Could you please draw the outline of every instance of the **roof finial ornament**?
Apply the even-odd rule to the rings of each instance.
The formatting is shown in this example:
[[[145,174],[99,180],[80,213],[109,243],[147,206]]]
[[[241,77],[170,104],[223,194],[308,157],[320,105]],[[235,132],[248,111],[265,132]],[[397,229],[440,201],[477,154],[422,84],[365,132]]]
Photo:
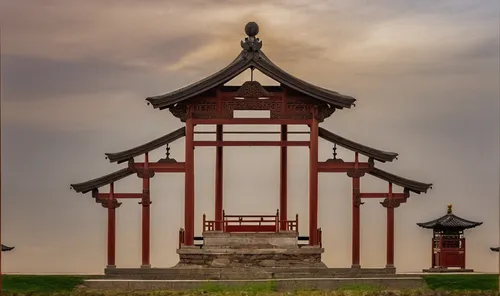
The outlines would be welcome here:
[[[166,146],[166,159],[170,159],[170,150],[169,143],[167,143]]]
[[[246,24],[245,28],[245,32],[247,36],[244,41],[241,41],[241,46],[245,51],[250,52],[257,52],[261,49],[262,45],[262,41],[258,38],[256,36],[259,32],[259,27],[257,23],[255,22],[250,22]]]
[[[333,150],[333,159],[337,159],[336,156],[337,156],[336,149],[337,151],[336,143],[334,143]]]
[[[448,210],[447,208],[447,214],[452,214],[452,204],[448,204],[447,206]]]

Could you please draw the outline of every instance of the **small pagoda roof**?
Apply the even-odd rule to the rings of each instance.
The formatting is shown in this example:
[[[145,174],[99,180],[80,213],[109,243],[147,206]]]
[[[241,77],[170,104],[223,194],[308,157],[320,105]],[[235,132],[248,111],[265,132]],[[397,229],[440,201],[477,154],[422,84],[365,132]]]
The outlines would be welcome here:
[[[130,159],[168,144],[186,135],[184,126],[174,131],[161,137],[144,144],[124,151],[113,153],[105,153],[106,157],[112,162],[122,163]]]
[[[476,222],[465,219],[455,215],[452,210],[452,206],[451,203],[448,207],[447,214],[437,219],[432,220],[424,223],[417,223],[417,225],[423,228],[438,230],[445,229],[455,229],[462,230],[472,228],[479,226],[483,224],[483,222]]]
[[[259,31],[258,25],[254,22],[250,22],[245,26],[245,31],[248,36],[240,43],[243,49],[239,55],[227,66],[221,70],[197,82],[172,92],[166,94],[150,97],[146,99],[155,108],[162,110],[170,107],[178,103],[185,101],[212,89],[221,86],[234,78],[249,68],[258,70],[270,78],[278,82],[282,85],[295,90],[312,98],[329,104],[333,107],[338,109],[349,108],[354,105],[356,99],[309,83],[293,76],[280,68],[269,59],[261,49],[263,42],[256,37]]]
[[[373,168],[369,172],[369,174],[376,177],[386,181],[405,188],[415,193],[419,194],[423,192],[426,193],[428,189],[432,188],[432,183],[424,183],[408,179],[398,176],[377,168]]]
[[[9,251],[13,250],[14,248],[15,247],[11,247],[1,244],[1,250],[2,252]]]
[[[70,187],[74,190],[79,193],[86,193],[93,190],[112,183],[122,179],[131,175],[135,173],[128,167],[117,171],[98,178],[93,179],[85,182],[75,184],[71,184]]]
[[[500,251],[500,247],[490,247],[490,250],[495,252],[499,252]]]
[[[355,152],[357,152],[367,157],[383,162],[389,161],[390,162],[397,158],[398,154],[393,152],[388,152],[369,147],[355,142],[342,137],[338,135],[323,128],[319,127],[318,132],[320,137],[328,141]]]

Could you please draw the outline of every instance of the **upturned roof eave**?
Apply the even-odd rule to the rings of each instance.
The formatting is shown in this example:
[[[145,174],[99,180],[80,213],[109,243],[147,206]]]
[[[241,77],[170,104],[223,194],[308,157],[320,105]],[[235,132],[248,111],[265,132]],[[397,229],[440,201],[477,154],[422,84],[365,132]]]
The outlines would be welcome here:
[[[168,134],[136,147],[126,150],[118,152],[112,153],[104,153],[111,163],[112,162],[122,163],[126,161],[137,156],[148,152],[173,142],[185,136],[185,127],[182,127]]]
[[[398,154],[394,152],[389,152],[369,147],[364,145],[342,137],[320,126],[318,132],[320,137],[332,143],[334,143],[342,147],[361,154],[367,157],[372,158],[378,161],[383,162],[391,162],[397,158]]]
[[[134,173],[129,167],[122,169],[106,175],[87,181],[69,185],[72,189],[79,193],[86,193],[95,189],[105,186],[122,179],[128,177]]]
[[[302,80],[293,76],[280,68],[275,64],[261,51],[249,53],[243,50],[228,66],[217,72],[187,86],[166,94],[148,97],[146,99],[154,108],[165,109],[178,103],[185,101],[211,89],[218,87],[229,81],[248,69],[252,67],[258,70],[269,77],[284,85],[313,98],[331,104],[337,109],[348,108],[354,105],[356,99],[330,90],[325,89]]]
[[[373,168],[369,173],[369,174],[378,178],[394,184],[405,188],[413,192],[418,194],[422,193],[426,193],[428,189],[432,188],[432,183],[424,183],[408,179],[398,176],[377,168]]]
[[[465,229],[469,229],[474,228],[483,224],[483,222],[478,222],[465,219],[460,217],[453,214],[447,214],[435,219],[425,222],[415,223],[420,227],[428,229],[439,229],[446,228]],[[448,221],[451,219],[453,222]]]

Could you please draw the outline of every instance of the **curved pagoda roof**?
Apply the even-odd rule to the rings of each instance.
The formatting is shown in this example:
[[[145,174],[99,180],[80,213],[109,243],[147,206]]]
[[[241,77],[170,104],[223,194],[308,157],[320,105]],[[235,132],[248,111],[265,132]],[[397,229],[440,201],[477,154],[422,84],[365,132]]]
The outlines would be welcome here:
[[[472,228],[479,226],[483,224],[483,222],[476,222],[465,219],[460,217],[453,214],[452,209],[451,203],[448,207],[447,214],[437,219],[432,220],[424,223],[417,223],[417,225],[423,228],[438,230],[450,229],[461,230]]]
[[[2,244],[1,245],[1,250],[2,252],[9,251],[13,250],[15,248],[13,247],[9,247]]]
[[[269,59],[261,49],[262,45],[262,41],[256,37],[259,31],[258,25],[254,22],[250,22],[245,26],[245,31],[248,36],[240,43],[243,49],[237,57],[227,66],[221,70],[197,82],[172,92],[166,94],[150,97],[146,99],[155,108],[162,110],[173,106],[222,85],[231,80],[249,68],[258,70],[270,78],[278,82],[282,85],[304,94],[312,98],[326,103],[337,109],[348,108],[354,105],[356,99],[312,84],[295,77],[280,68]]]

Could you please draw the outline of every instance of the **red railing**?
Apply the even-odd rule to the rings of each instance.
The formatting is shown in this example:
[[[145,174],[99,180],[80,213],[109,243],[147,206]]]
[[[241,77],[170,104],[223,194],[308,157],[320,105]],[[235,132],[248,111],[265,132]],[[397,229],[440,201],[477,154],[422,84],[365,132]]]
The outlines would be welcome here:
[[[221,230],[224,232],[280,232],[280,225],[284,225],[286,231],[294,231],[298,232],[298,214],[295,220],[279,220],[279,211],[274,215],[226,215],[223,210],[223,217],[222,221],[206,220],[206,214],[203,215],[203,231],[210,231]]]

